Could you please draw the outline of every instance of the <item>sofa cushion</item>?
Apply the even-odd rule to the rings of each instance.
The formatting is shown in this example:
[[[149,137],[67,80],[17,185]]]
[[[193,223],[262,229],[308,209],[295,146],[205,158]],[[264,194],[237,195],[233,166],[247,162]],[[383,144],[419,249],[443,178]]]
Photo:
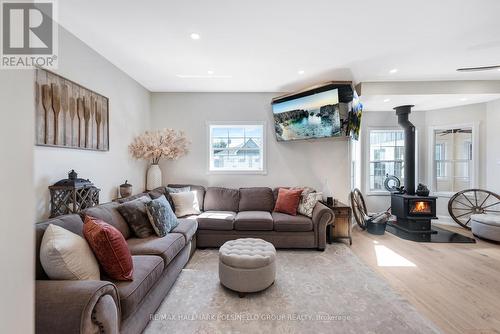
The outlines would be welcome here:
[[[239,188],[240,194],[239,207],[238,211],[266,211],[271,212],[274,207],[274,200],[273,193],[271,188],[263,187],[253,187],[249,188]]]
[[[152,190],[148,193],[152,200],[162,197],[160,196],[165,196],[165,197],[169,203],[173,211],[175,212],[175,207],[172,199],[166,187],[159,187]]]
[[[184,235],[177,233],[170,233],[161,238],[156,236],[145,238],[131,238],[127,240],[128,247],[133,255],[156,255],[162,257],[166,267],[182,249],[186,245]]]
[[[282,213],[277,212],[273,212],[272,216],[274,223],[274,231],[292,232],[296,232],[313,231],[313,224],[311,218],[302,215],[298,215],[294,216]]]
[[[191,191],[196,191],[200,210],[203,212],[204,208],[205,188],[203,186],[190,184],[168,184],[168,187],[175,188],[179,188],[190,187]]]
[[[88,215],[102,220],[111,225],[117,229],[121,232],[125,239],[129,238],[131,236],[131,232],[129,227],[127,223],[121,214],[117,211],[118,203],[112,202],[113,203],[108,203],[89,208],[82,211],[82,217]]]
[[[57,225],[50,224],[45,231],[40,248],[40,261],[49,278],[55,280],[100,280],[99,264],[88,244],[84,238]]]
[[[288,214],[293,215],[297,215],[297,210],[301,197],[303,189],[289,189],[281,188],[278,193],[278,197],[275,204],[274,211]]]
[[[236,212],[226,211],[206,211],[197,217],[198,225],[199,225],[199,229],[204,230],[233,230],[234,224],[234,220],[236,216]]]
[[[140,198],[129,202],[127,202],[122,204],[117,207],[118,212],[121,214],[127,223],[136,236],[140,238],[144,238],[149,236],[155,234],[155,232],[149,220],[146,209],[146,204],[152,201],[149,196],[144,196]]]
[[[44,233],[50,224],[52,224],[63,227],[68,230],[83,237],[83,221],[79,214],[71,214],[57,217],[41,222],[35,224],[35,257],[36,279],[39,280],[43,279],[47,279],[48,277],[44,271],[40,261],[40,248]]]
[[[195,216],[192,218],[180,218],[178,219],[179,223],[171,232],[172,233],[178,233],[183,235],[185,240],[185,244],[188,244],[192,239],[196,232],[198,227],[198,224]]]
[[[251,230],[262,231],[273,230],[273,221],[272,217],[270,213],[266,211],[244,211],[238,213],[235,218],[234,227],[235,230]]]
[[[164,264],[161,257],[157,256],[139,256],[132,256],[134,268],[133,280],[125,282],[121,281],[112,281],[116,286],[119,294],[122,319],[126,319],[130,315],[135,312],[141,302],[158,280],[162,274],[164,268]]]
[[[150,223],[158,236],[163,237],[178,225],[179,223],[177,218],[165,196],[160,197],[152,200],[148,203],[146,203],[146,209]]]
[[[175,214],[178,217],[182,217],[195,214],[200,214],[201,212],[196,191],[191,191],[187,192],[172,193],[170,194],[173,201],[176,209]]]
[[[237,212],[239,204],[239,189],[234,189],[218,187],[209,187],[206,192],[204,206],[204,211],[228,211]]]
[[[131,280],[134,269],[130,252],[127,246],[126,241],[121,233],[117,229],[101,220],[90,216],[86,216],[83,228],[83,233],[86,239],[105,274],[109,277],[115,280]]]

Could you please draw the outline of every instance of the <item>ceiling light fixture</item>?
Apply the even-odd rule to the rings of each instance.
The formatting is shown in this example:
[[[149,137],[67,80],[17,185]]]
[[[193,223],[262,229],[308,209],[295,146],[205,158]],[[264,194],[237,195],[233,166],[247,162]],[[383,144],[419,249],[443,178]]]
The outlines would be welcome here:
[[[213,70],[209,70],[206,72],[210,75],[213,75],[214,73],[214,71]]]
[[[220,78],[223,79],[232,78],[232,75],[214,75],[207,74],[207,75],[187,74],[177,74],[176,77],[186,79],[209,79],[213,78],[216,79]]]
[[[300,70],[297,72],[299,75],[302,75],[306,72],[304,70]]]
[[[382,101],[386,103],[390,101],[390,98],[387,98]]]
[[[396,68],[394,68],[389,71],[390,74],[394,74],[398,72],[398,69]]]
[[[191,39],[195,40],[199,40],[201,36],[197,33],[191,33],[190,35]]]
[[[500,65],[494,65],[490,66],[486,66],[470,67],[459,68],[455,71],[462,72],[470,72],[481,71],[485,71],[497,69],[500,71]]]

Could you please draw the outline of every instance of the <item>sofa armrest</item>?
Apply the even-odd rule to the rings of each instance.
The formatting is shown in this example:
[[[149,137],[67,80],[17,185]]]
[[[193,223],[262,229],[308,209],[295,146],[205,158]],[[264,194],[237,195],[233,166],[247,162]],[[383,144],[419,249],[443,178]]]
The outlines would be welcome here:
[[[120,305],[116,285],[106,281],[80,280],[37,280],[35,304],[36,312],[36,333],[119,333]]]
[[[332,224],[335,218],[335,215],[333,211],[321,202],[318,202],[314,208],[312,217],[313,225],[315,230],[317,241],[317,246],[319,250],[324,250],[326,246],[326,229],[328,225]]]

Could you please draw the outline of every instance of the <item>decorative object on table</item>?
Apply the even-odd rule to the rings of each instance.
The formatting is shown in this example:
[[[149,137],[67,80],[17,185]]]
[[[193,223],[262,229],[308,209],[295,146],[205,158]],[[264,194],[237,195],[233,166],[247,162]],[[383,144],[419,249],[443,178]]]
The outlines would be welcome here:
[[[149,161],[153,164],[149,168],[147,174],[147,190],[152,190],[161,186],[162,180],[161,170],[158,164],[162,159],[175,160],[185,155],[188,151],[187,147],[190,143],[185,136],[184,132],[171,129],[162,129],[164,130],[148,131],[135,138],[129,146],[129,149],[133,157],[137,159],[144,159]]]
[[[126,180],[125,183],[120,185],[120,194],[121,198],[125,198],[131,196],[133,191],[133,189],[132,185],[128,183],[128,180]]]
[[[430,192],[430,191],[427,186],[421,183],[419,183],[417,188],[416,193],[419,196],[425,196],[423,197],[429,196]]]
[[[42,146],[59,147],[103,151],[109,151],[109,99],[76,83],[47,70],[36,68],[35,97],[36,121],[36,145]]]
[[[500,196],[497,194],[487,190],[479,189],[468,189],[459,192],[450,198],[448,205],[448,212],[454,221],[461,226],[467,229],[471,229],[471,216],[478,214],[500,214]]]
[[[89,208],[99,204],[99,189],[93,185],[92,181],[79,178],[77,174],[74,170],[71,170],[68,175],[68,179],[61,180],[49,187],[51,200],[50,201],[50,218],[62,215],[69,214],[78,213],[87,208]]]
[[[402,192],[401,186],[401,182],[399,178],[397,176],[393,175],[386,174],[386,178],[384,181],[384,185],[385,189],[391,193],[396,192],[394,193],[398,193]]]
[[[326,202],[328,205],[332,205],[334,204],[334,200],[333,197],[329,196],[326,198]]]

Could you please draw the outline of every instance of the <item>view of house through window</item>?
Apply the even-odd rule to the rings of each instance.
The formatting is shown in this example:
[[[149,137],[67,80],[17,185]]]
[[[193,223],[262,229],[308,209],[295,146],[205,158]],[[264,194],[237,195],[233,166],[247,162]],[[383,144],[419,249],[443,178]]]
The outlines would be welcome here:
[[[472,128],[468,127],[464,128],[434,130],[434,141],[435,157],[434,172],[435,178],[434,182],[436,191],[441,192],[457,192],[471,187],[471,172],[473,156],[472,153]]]
[[[402,130],[370,130],[369,139],[369,191],[385,191],[384,182],[386,175],[394,175],[400,179],[403,185],[404,139],[404,134]]]
[[[264,124],[245,124],[243,125],[209,124],[209,144],[210,142],[209,167],[210,171],[240,171],[260,172],[264,171]]]

